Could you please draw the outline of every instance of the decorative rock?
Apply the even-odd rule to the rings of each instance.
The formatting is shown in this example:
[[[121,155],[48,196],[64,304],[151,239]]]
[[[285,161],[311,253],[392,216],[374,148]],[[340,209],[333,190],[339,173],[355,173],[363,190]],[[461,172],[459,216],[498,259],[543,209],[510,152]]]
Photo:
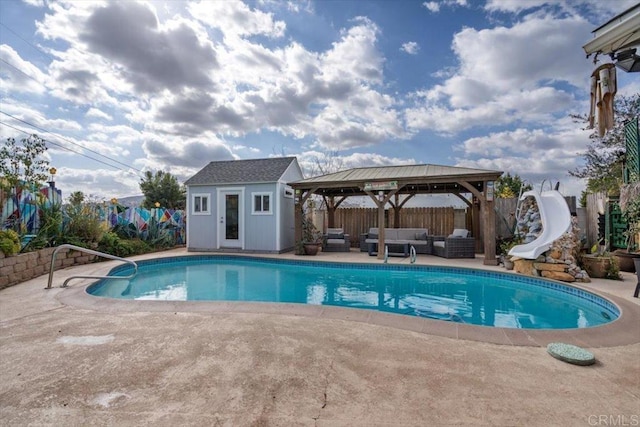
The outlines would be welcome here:
[[[532,267],[538,270],[547,271],[565,272],[566,265],[564,264],[539,263],[535,262]]]
[[[568,273],[556,271],[541,271],[542,277],[565,282],[573,282],[576,280],[574,276]]]
[[[550,343],[547,347],[548,353],[555,358],[572,364],[583,366],[591,365],[595,363],[595,356],[589,351],[573,345],[562,343]]]
[[[518,273],[526,275],[533,276],[533,260],[518,259],[514,261],[514,271]]]
[[[550,249],[548,256],[551,258],[555,259],[559,259],[562,257],[563,253],[564,252],[556,249],[552,249],[551,251]]]

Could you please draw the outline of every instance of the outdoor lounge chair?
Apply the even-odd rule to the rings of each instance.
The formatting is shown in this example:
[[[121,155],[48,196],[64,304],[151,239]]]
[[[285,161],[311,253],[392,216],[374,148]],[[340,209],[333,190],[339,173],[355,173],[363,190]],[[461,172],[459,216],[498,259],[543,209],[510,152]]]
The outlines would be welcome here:
[[[323,235],[323,244],[322,248],[323,252],[349,252],[351,243],[349,235],[344,233],[343,228],[328,228],[327,233]]]
[[[465,229],[454,229],[453,233],[447,237],[441,236],[435,236],[433,243],[433,254],[441,257],[450,258],[475,258],[475,239],[472,237],[468,237],[470,233]]]

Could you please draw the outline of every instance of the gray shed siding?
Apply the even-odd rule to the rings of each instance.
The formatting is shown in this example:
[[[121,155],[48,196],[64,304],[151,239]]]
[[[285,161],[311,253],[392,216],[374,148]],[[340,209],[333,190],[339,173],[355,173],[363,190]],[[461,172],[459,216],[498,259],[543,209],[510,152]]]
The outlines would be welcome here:
[[[187,249],[191,251],[212,251],[230,249],[223,247],[223,236],[219,236],[220,218],[225,213],[221,211],[223,191],[241,191],[241,233],[240,238],[241,248],[233,248],[246,252],[280,252],[294,249],[294,201],[290,188],[285,183],[299,180],[303,178],[299,165],[295,159],[259,159],[254,161],[224,162],[220,163],[212,162],[187,182]],[[270,214],[253,213],[255,193],[270,193],[270,206],[271,210]],[[193,197],[198,194],[208,195],[210,210],[208,214],[194,214],[193,209]],[[270,179],[274,181],[254,182],[238,182],[240,178],[255,177],[261,174],[263,179]],[[279,175],[285,161],[291,162],[278,179],[274,178],[274,167]],[[206,183],[208,182],[226,179],[230,181]],[[284,194],[287,187],[290,191],[288,197]],[[251,169],[245,174],[242,169]],[[269,172],[272,176],[266,177]]]
[[[284,185],[279,183],[264,183],[262,184],[210,186],[189,186],[187,193],[187,210],[188,214],[187,227],[187,249],[194,251],[202,250],[204,251],[221,249],[218,245],[218,218],[222,215],[218,210],[219,194],[221,190],[243,190],[243,204],[244,208],[243,227],[244,245],[242,249],[246,251],[275,252],[293,248],[294,235],[293,222],[293,199],[284,197]],[[269,193],[272,213],[268,215],[257,215],[252,213],[254,193]],[[210,215],[193,215],[193,195],[209,195]]]
[[[265,183],[263,184],[253,184],[245,186],[245,222],[244,226],[245,234],[245,245],[244,249],[250,251],[277,251],[280,249],[277,245],[276,238],[277,229],[276,225],[277,221],[278,195],[277,189],[275,183]],[[253,199],[253,193],[270,193],[271,215],[256,215],[252,213]]]
[[[217,209],[217,192],[215,186],[188,186],[187,191],[187,248],[191,250],[206,250],[216,248],[217,238],[217,223],[216,219]],[[210,214],[196,215],[193,214],[193,194],[205,194],[209,196],[210,210]]]

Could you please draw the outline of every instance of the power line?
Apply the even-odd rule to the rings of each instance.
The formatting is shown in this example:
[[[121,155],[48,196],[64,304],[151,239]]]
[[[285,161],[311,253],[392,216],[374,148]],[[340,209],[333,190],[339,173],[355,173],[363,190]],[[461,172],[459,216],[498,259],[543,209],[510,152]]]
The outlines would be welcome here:
[[[87,158],[115,169],[124,171],[125,172],[130,172],[123,169],[117,166],[110,164],[99,159],[94,158],[83,153],[64,146],[60,144],[54,142],[50,140],[44,140],[50,144],[56,146],[64,150],[69,151]],[[24,130],[11,125],[0,120],[0,124],[10,128],[23,133],[27,135],[31,135],[33,134]]]
[[[27,40],[14,30],[5,24],[1,22],[0,21],[0,25],[4,27],[12,33],[17,37],[23,41],[28,44],[51,60],[55,60],[57,58],[55,58],[46,52],[44,51],[39,47],[33,44]]]
[[[4,60],[0,58],[0,61],[11,67],[17,71],[41,85],[44,86],[44,84],[25,72],[15,66]]]
[[[74,142],[69,139],[53,133],[45,129],[21,119],[3,111],[0,111],[1,113],[35,129],[37,129],[43,132],[48,133],[71,144],[79,147],[87,151],[91,152],[107,159],[110,161],[114,162],[131,169],[135,170],[139,172],[143,172],[142,170],[102,154],[96,151],[83,146],[80,144]]]

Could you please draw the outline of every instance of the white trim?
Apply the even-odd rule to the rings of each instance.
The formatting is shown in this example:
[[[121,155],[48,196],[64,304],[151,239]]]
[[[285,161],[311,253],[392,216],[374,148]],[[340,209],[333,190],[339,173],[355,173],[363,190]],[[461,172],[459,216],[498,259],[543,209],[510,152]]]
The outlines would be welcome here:
[[[583,47],[587,55],[599,52],[603,54],[608,54],[627,47],[631,47],[640,41],[640,33],[638,29],[640,26],[640,8],[636,7],[618,16],[613,20],[593,31],[594,35],[593,39],[586,43]]]
[[[223,194],[238,194],[239,198],[238,203],[238,213],[239,237],[238,241],[239,245],[238,248],[244,250],[245,248],[245,231],[246,223],[244,211],[245,211],[244,207],[246,202],[244,198],[245,187],[221,187],[216,188],[217,198],[216,235],[216,243],[217,249],[223,247],[222,242],[226,239],[222,238],[224,234],[222,229],[221,220],[224,218],[223,203],[222,204]]]
[[[283,198],[279,195],[283,193],[281,191],[281,187],[285,187],[280,183],[276,183],[276,193],[277,195],[274,200],[275,204],[274,210],[275,212],[275,234],[276,232],[275,239],[275,250],[280,252],[281,248],[281,234],[280,236],[281,228],[281,224],[280,224],[282,220],[281,215],[281,202]]]
[[[261,191],[259,192],[251,192],[251,215],[273,215],[273,192],[265,191]],[[255,211],[255,197],[260,195],[262,203],[264,201],[263,197],[268,195],[269,201],[269,211]]]
[[[211,193],[193,193],[190,198],[191,202],[191,207],[190,211],[192,215],[211,215]],[[202,204],[202,198],[206,197],[207,203],[207,209],[196,212],[195,209],[195,204],[196,206],[195,200],[196,196],[201,198],[201,206]]]

